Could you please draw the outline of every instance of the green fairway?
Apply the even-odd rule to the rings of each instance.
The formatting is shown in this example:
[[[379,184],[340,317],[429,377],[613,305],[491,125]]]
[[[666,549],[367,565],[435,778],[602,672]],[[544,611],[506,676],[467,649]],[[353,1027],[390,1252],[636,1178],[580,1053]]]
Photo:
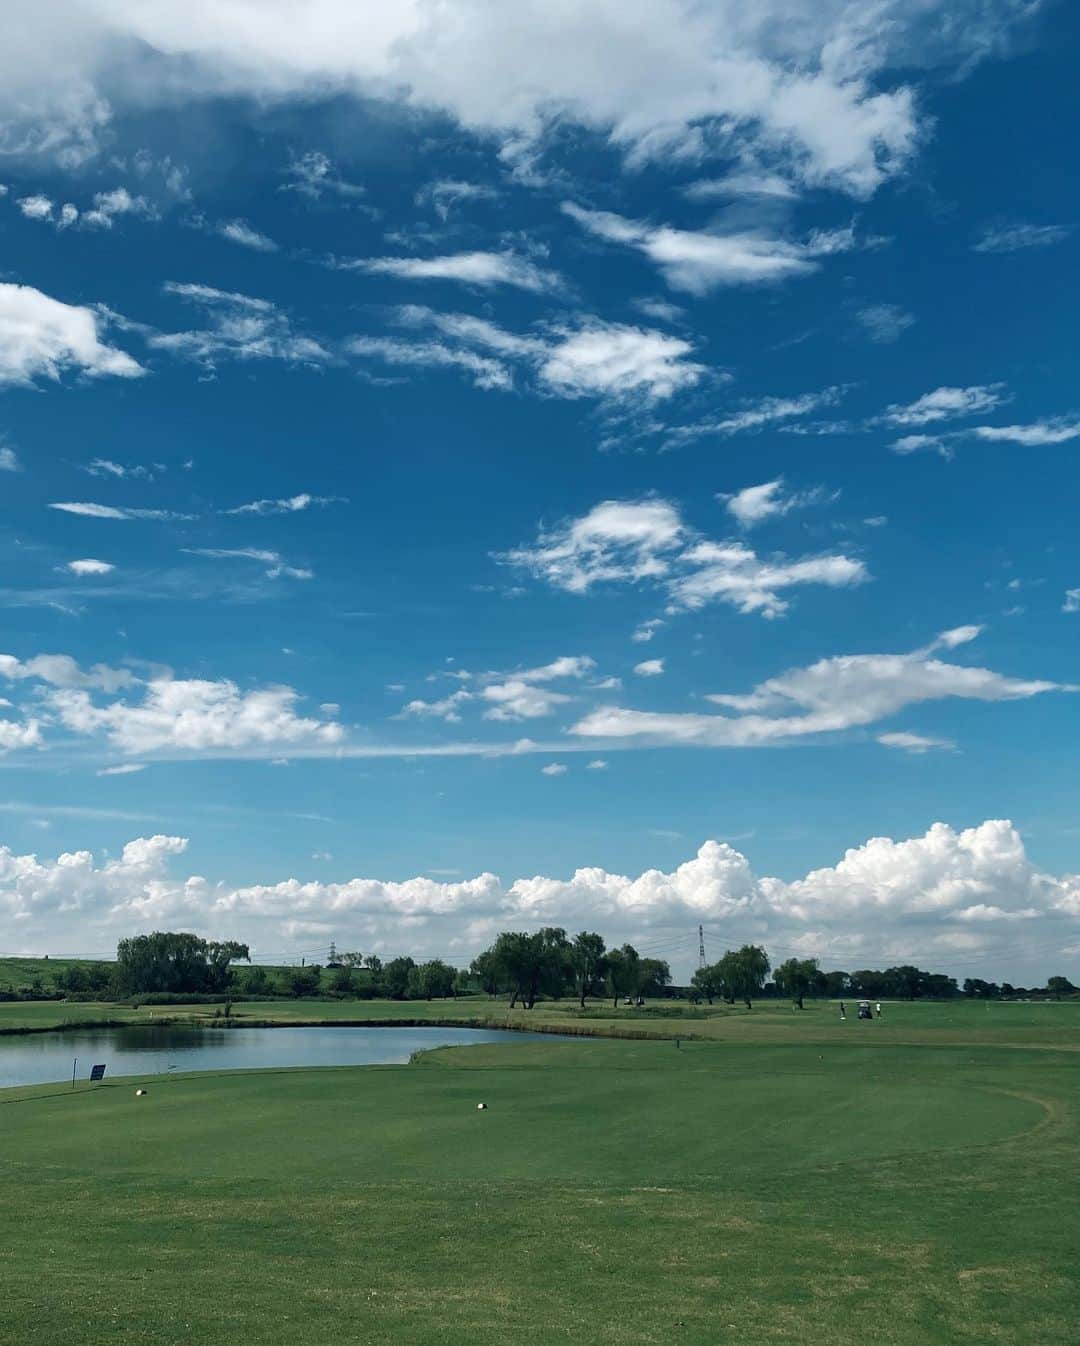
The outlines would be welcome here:
[[[0,1209],[11,1237],[0,1242],[2,1343],[288,1343],[326,1338],[369,1343],[646,1342],[724,1343],[830,1341],[901,1343],[1063,1342],[1080,1307],[1070,1253],[1080,1236],[1076,1056],[1053,1050],[898,1046],[849,1033],[828,1047],[806,1042],[517,1042],[435,1052],[409,1066],[153,1078],[141,1100],[128,1079],[77,1093],[53,1086],[0,1094]]]

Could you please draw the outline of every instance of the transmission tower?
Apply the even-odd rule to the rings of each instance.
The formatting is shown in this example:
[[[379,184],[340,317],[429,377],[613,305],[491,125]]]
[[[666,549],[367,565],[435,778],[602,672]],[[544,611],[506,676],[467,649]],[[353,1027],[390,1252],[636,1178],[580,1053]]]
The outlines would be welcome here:
[[[335,965],[338,960],[335,941],[331,939],[328,952],[328,965]]]
[[[706,959],[704,939],[703,926],[699,924],[699,951],[698,949],[699,967],[702,969],[706,967]]]

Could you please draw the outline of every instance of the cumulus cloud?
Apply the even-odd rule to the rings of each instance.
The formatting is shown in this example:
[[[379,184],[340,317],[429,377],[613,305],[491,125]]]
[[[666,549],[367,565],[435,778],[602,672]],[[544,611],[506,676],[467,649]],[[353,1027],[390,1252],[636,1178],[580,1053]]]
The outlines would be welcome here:
[[[613,0],[555,10],[538,0],[523,0],[511,7],[489,2],[379,6],[368,0],[317,0],[300,36],[293,7],[281,0],[222,11],[208,0],[167,0],[136,8],[97,1],[66,5],[60,39],[50,12],[23,0],[14,0],[2,64],[3,112],[16,144],[78,163],[93,155],[115,110],[172,105],[176,98],[310,99],[314,90],[326,96],[383,98],[413,109],[442,111],[469,132],[495,139],[511,166],[529,165],[543,149],[548,129],[573,125],[605,137],[632,161],[724,158],[761,159],[800,182],[866,196],[909,164],[924,130],[916,89],[895,74],[936,65],[965,73],[978,59],[1005,51],[1011,29],[1030,16],[1032,6],[1020,0],[935,0],[915,6],[902,0],[763,0],[751,7],[729,0],[701,7],[688,0],[664,0],[631,9]],[[313,150],[293,164],[291,185],[316,197],[339,189],[325,155]]]
[[[931,644],[905,654],[848,655],[828,658],[764,681],[747,694],[716,693],[705,697],[725,713],[647,712],[612,706],[591,711],[569,731],[580,738],[623,740],[656,746],[751,747],[866,727],[896,715],[911,705],[954,698],[994,703],[1026,699],[1051,692],[1074,692],[1077,687],[1045,680],[1013,678],[982,667],[953,664],[935,656],[940,649],[954,649],[976,638],[981,628],[969,625],[945,632]],[[913,746],[895,741],[889,746]]]
[[[21,470],[21,465],[14,449],[7,445],[0,443],[0,471],[11,472],[17,472]]]
[[[684,522],[675,504],[662,500],[604,501],[581,518],[568,520],[554,528],[541,529],[535,545],[517,548],[496,558],[504,563],[522,568],[557,588],[583,594],[596,584],[652,582],[667,592],[671,611],[698,609],[715,600],[728,603],[744,613],[755,612],[770,618],[782,615],[789,606],[781,591],[810,583],[845,588],[869,578],[862,561],[835,553],[792,560],[784,558],[763,559],[742,541],[717,542],[702,538]]]
[[[565,764],[557,763],[552,762],[541,768],[541,774],[550,777],[560,776],[566,773],[568,769]]]
[[[115,565],[98,559],[90,558],[71,560],[63,568],[78,576],[100,576],[108,574],[115,570]]]
[[[819,257],[854,247],[854,237],[850,231],[816,233],[800,243],[756,232],[711,233],[678,229],[670,226],[652,226],[607,212],[588,210],[566,201],[561,209],[592,235],[639,250],[657,266],[671,288],[701,296],[720,286],[767,284],[812,273],[819,268]]]
[[[973,247],[974,251],[986,253],[1006,253],[1035,248],[1044,248],[1063,242],[1072,232],[1071,228],[1060,225],[1036,225],[1027,223],[989,225]]]
[[[298,693],[288,686],[273,686],[245,692],[230,680],[175,679],[158,677],[143,684],[139,701],[118,700],[99,706],[83,688],[61,688],[49,695],[48,704],[64,728],[78,735],[104,734],[111,747],[132,755],[171,750],[178,751],[268,749],[292,746],[337,744],[344,736],[340,725],[297,714]]]
[[[614,401],[660,401],[697,384],[706,372],[703,366],[689,359],[694,347],[688,340],[660,332],[583,316],[572,323],[552,322],[525,336],[508,331],[485,319],[454,313],[439,313],[421,306],[406,306],[396,311],[396,321],[406,328],[435,330],[436,338],[408,339],[379,337],[357,337],[347,344],[349,352],[358,356],[378,358],[392,365],[462,368],[480,388],[507,390],[514,386],[515,369],[531,380],[538,391],[563,398],[597,397]]]
[[[505,883],[489,871],[469,879],[441,882],[424,875],[399,881],[357,877],[334,881],[298,879],[244,886],[213,884],[203,877],[173,878],[169,868],[188,846],[184,837],[156,836],[129,841],[119,857],[99,862],[87,850],[45,859],[0,848],[0,912],[28,949],[61,932],[75,911],[89,940],[99,931],[102,942],[172,920],[202,933],[258,941],[280,939],[296,921],[323,924],[357,944],[392,956],[404,950],[422,956],[451,951],[463,965],[499,930],[553,924],[600,929],[612,944],[652,930],[706,925],[721,948],[752,939],[776,952],[793,949],[848,969],[912,960],[949,970],[952,958],[983,957],[982,974],[1020,977],[1033,958],[1047,976],[1046,945],[1067,935],[1080,912],[1080,883],[1076,876],[1047,874],[1030,859],[1018,831],[1006,820],[991,820],[960,830],[940,821],[910,839],[876,837],[847,851],[838,862],[790,881],[755,874],[748,857],[725,842],[707,840],[693,857],[669,871],[650,868],[635,876],[586,866],[565,877],[534,875]],[[1017,942],[1017,925],[1030,932],[1031,946]],[[690,975],[690,950],[683,966],[675,965],[676,975]]]
[[[154,218],[156,212],[153,206],[142,196],[133,196],[125,187],[121,186],[109,191],[95,193],[93,207],[81,214],[80,223],[84,226],[111,229],[114,221],[117,217],[127,215],[145,218]]]
[[[558,274],[540,267],[526,258],[507,252],[489,252],[475,251],[431,258],[392,257],[372,258],[336,263],[340,268],[390,276],[411,281],[442,280],[488,289],[498,286],[508,286],[536,293],[558,290],[565,284]]]
[[[61,689],[90,688],[112,693],[133,685],[138,681],[130,670],[113,668],[100,663],[84,670],[72,656],[64,654],[42,654],[23,661],[9,654],[0,654],[0,677],[13,681],[37,680]]]
[[[637,676],[650,678],[662,675],[665,670],[665,661],[661,658],[657,658],[640,662],[634,666],[633,671]]]
[[[38,378],[56,382],[67,372],[75,372],[88,377],[139,377],[146,371],[127,353],[104,342],[101,335],[105,322],[101,315],[88,307],[66,304],[30,286],[0,282],[0,384],[31,386]]]

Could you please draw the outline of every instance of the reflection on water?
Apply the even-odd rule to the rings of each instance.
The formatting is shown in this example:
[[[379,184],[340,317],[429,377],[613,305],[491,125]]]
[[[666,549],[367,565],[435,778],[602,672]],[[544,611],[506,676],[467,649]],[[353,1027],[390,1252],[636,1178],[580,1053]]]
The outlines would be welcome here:
[[[539,1039],[544,1035],[461,1028],[385,1027],[200,1029],[180,1027],[125,1027],[0,1037],[0,1088],[71,1079],[74,1060],[78,1080],[87,1080],[92,1064],[105,1063],[109,1076],[202,1070],[405,1063],[413,1052],[441,1046]]]

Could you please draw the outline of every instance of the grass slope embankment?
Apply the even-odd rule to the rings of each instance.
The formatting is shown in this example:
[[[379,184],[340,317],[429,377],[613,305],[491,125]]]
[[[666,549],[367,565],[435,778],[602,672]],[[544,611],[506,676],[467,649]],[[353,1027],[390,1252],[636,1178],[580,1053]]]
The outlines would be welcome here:
[[[292,1346],[297,1340],[356,1340],[372,1346],[493,1346],[573,1340],[613,1346],[679,1341],[695,1346],[870,1340],[881,1346],[970,1346],[990,1340],[1054,1346],[1069,1338],[1079,1303],[1071,1253],[1080,1238],[1078,1080],[1072,1057],[1053,1052],[895,1047],[868,1036],[823,1048],[808,1043],[513,1043],[435,1052],[410,1066],[154,1078],[142,1100],[129,1080],[74,1094],[51,1086],[0,1095],[0,1210],[19,1238],[0,1241],[0,1341],[29,1346],[102,1343]]]

